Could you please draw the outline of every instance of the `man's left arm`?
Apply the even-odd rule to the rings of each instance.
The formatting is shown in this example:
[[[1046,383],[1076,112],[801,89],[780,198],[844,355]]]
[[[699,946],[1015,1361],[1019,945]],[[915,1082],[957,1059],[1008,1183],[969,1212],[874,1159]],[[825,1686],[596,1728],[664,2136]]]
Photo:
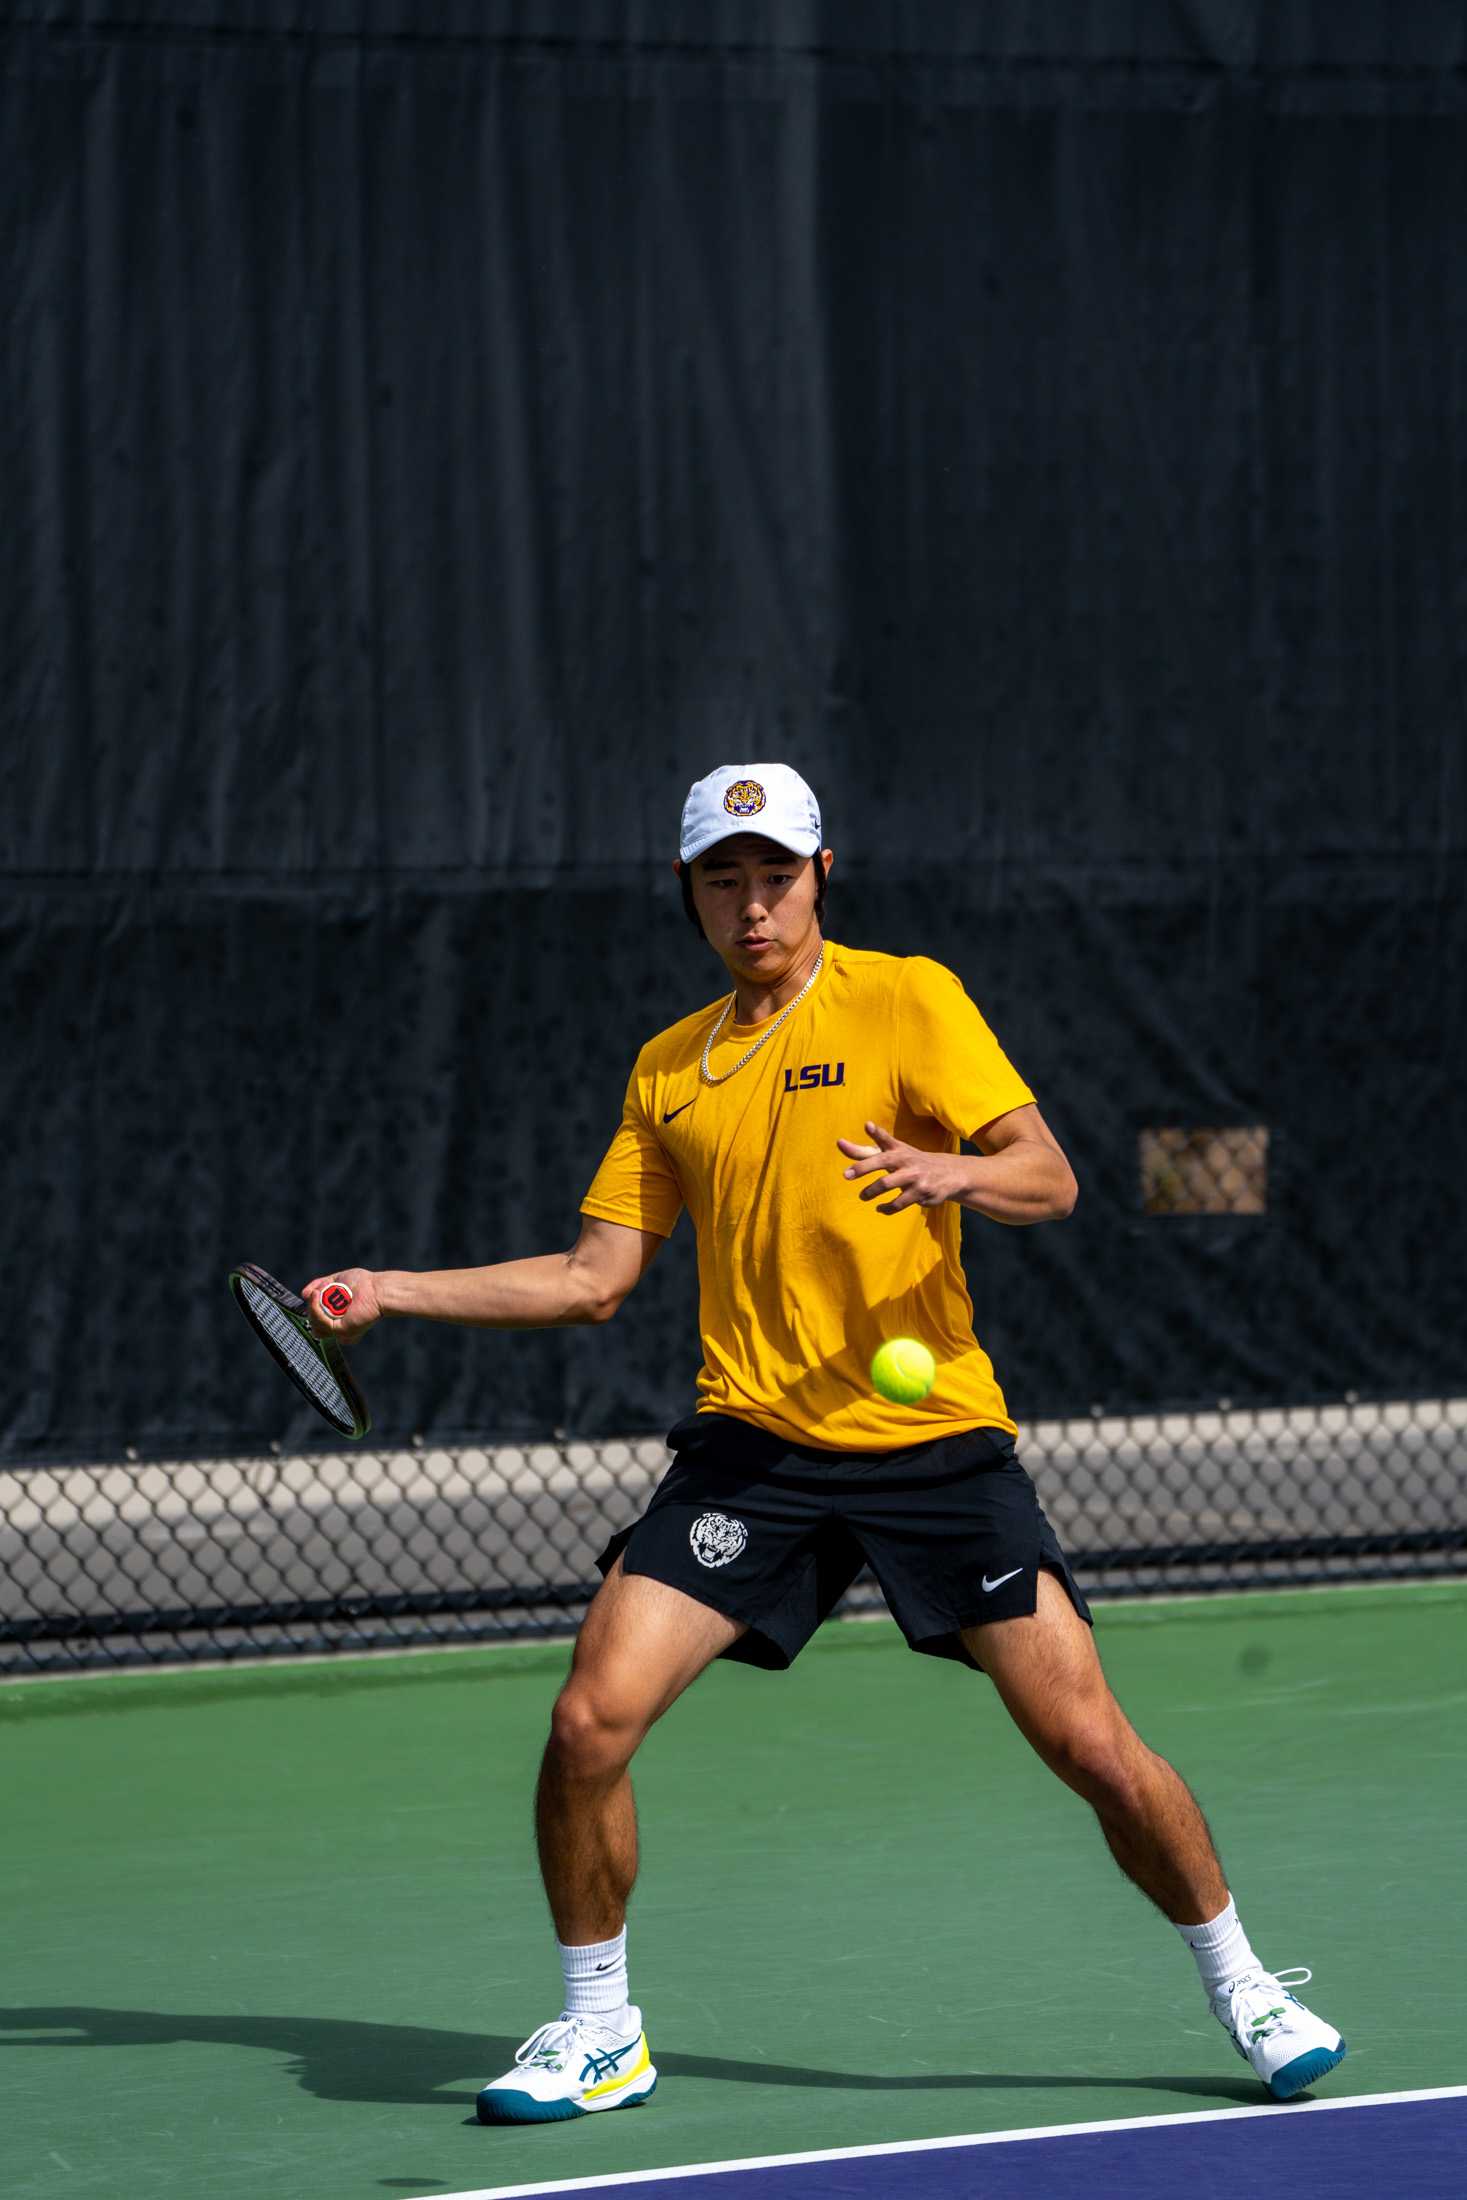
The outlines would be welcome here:
[[[869,1122],[865,1126],[871,1145],[840,1138],[835,1142],[848,1159],[845,1175],[850,1180],[870,1178],[857,1195],[864,1201],[883,1200],[877,1212],[892,1215],[914,1205],[933,1206],[949,1199],[994,1221],[1015,1227],[1065,1217],[1073,1211],[1078,1191],[1075,1176],[1059,1144],[1034,1104],[1011,1110],[971,1134],[979,1154],[931,1152],[902,1143],[885,1127]]]

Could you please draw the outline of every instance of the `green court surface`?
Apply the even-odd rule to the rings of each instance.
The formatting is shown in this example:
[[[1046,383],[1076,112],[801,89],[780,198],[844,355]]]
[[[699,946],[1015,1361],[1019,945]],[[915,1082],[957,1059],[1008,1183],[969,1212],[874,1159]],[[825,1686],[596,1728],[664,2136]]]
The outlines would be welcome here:
[[[529,1791],[565,1648],[506,1649],[286,1667],[6,1685],[0,1692],[10,1857],[0,2062],[6,2200],[188,2195],[190,2200],[374,2200],[787,2151],[1251,2104],[1264,2098],[1208,2013],[1177,1937],[1116,1874],[1085,1810],[1030,1758],[981,1678],[906,1653],[889,1625],[829,1626],[787,1677],[718,1666],[669,1714],[638,1762],[645,1871],[631,1926],[632,1975],[664,2081],[648,2108],[520,2131],[477,2127],[473,2092],[559,2004],[559,1981],[530,1846]],[[1265,1962],[1314,1966],[1306,1999],[1343,2028],[1353,2052],[1319,2097],[1460,2084],[1463,2073],[1461,1828],[1467,1787],[1467,1584],[1101,1607],[1098,1634],[1112,1683],[1144,1734],[1184,1770],[1211,1816],[1245,1921]]]

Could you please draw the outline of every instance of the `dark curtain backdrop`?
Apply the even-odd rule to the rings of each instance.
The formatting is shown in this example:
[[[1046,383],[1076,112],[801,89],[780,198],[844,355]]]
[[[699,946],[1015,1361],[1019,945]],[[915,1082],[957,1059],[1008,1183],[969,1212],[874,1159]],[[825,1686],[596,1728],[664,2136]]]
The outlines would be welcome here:
[[[324,1264],[451,1265],[567,1245],[641,1038],[719,991],[722,973],[684,925],[669,867],[686,782],[720,760],[786,756],[817,785],[838,859],[828,927],[838,939],[947,960],[984,1006],[1077,1162],[1083,1201],[1064,1229],[967,1233],[977,1317],[1019,1412],[1467,1389],[1464,1232],[1467,686],[1467,19],[1459,8],[1221,4],[1090,6],[566,0],[54,6],[34,0],[1,33],[0,916],[7,1299],[0,1444],[9,1458],[242,1446],[306,1431],[222,1289],[241,1256],[298,1281]],[[525,1337],[392,1328],[358,1356],[384,1434],[594,1433],[661,1425],[687,1406],[697,1357],[686,1224],[611,1329]],[[1269,1125],[1273,1162],[1265,1217],[1143,1218],[1135,1135],[1150,1123]]]

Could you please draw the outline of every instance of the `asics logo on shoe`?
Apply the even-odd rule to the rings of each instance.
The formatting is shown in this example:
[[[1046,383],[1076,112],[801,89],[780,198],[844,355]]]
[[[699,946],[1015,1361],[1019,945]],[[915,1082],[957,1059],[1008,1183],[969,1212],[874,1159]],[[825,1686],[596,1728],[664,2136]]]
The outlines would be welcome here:
[[[990,1578],[985,1574],[982,1581],[982,1588],[984,1593],[991,1593],[998,1588],[1021,1573],[1025,1569],[1018,1567],[998,1577]]]
[[[615,2050],[599,2055],[589,2051],[580,2073],[580,2084],[598,2081],[614,2073],[622,2059],[639,2044],[634,2040]]]

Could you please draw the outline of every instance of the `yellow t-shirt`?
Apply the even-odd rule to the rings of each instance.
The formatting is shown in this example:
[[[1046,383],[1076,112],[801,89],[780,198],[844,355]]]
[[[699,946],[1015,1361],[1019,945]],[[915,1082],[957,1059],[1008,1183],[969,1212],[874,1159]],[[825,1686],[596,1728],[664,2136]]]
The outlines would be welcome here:
[[[621,1125],[581,1206],[584,1214],[669,1236],[684,1204],[696,1228],[704,1366],[698,1379],[699,1410],[726,1412],[800,1444],[846,1451],[884,1451],[981,1426],[1015,1430],[987,1355],[977,1341],[959,1250],[961,1211],[954,1201],[886,1216],[857,1196],[868,1179],[847,1180],[838,1135],[865,1143],[868,1119],[924,1150],[957,1152],[961,1139],[1034,1099],[954,974],[934,961],[853,950],[827,941],[823,970],[807,997],[751,1061],[724,1085],[705,1086],[698,1071],[702,1048],[727,995],[657,1035],[641,1050],[629,1081]],[[870,1359],[883,1339],[906,1335],[926,1342],[940,1370],[933,1391],[915,1407],[889,1404],[870,1382]],[[728,1071],[766,1026],[724,1025],[709,1061],[713,1076]]]

